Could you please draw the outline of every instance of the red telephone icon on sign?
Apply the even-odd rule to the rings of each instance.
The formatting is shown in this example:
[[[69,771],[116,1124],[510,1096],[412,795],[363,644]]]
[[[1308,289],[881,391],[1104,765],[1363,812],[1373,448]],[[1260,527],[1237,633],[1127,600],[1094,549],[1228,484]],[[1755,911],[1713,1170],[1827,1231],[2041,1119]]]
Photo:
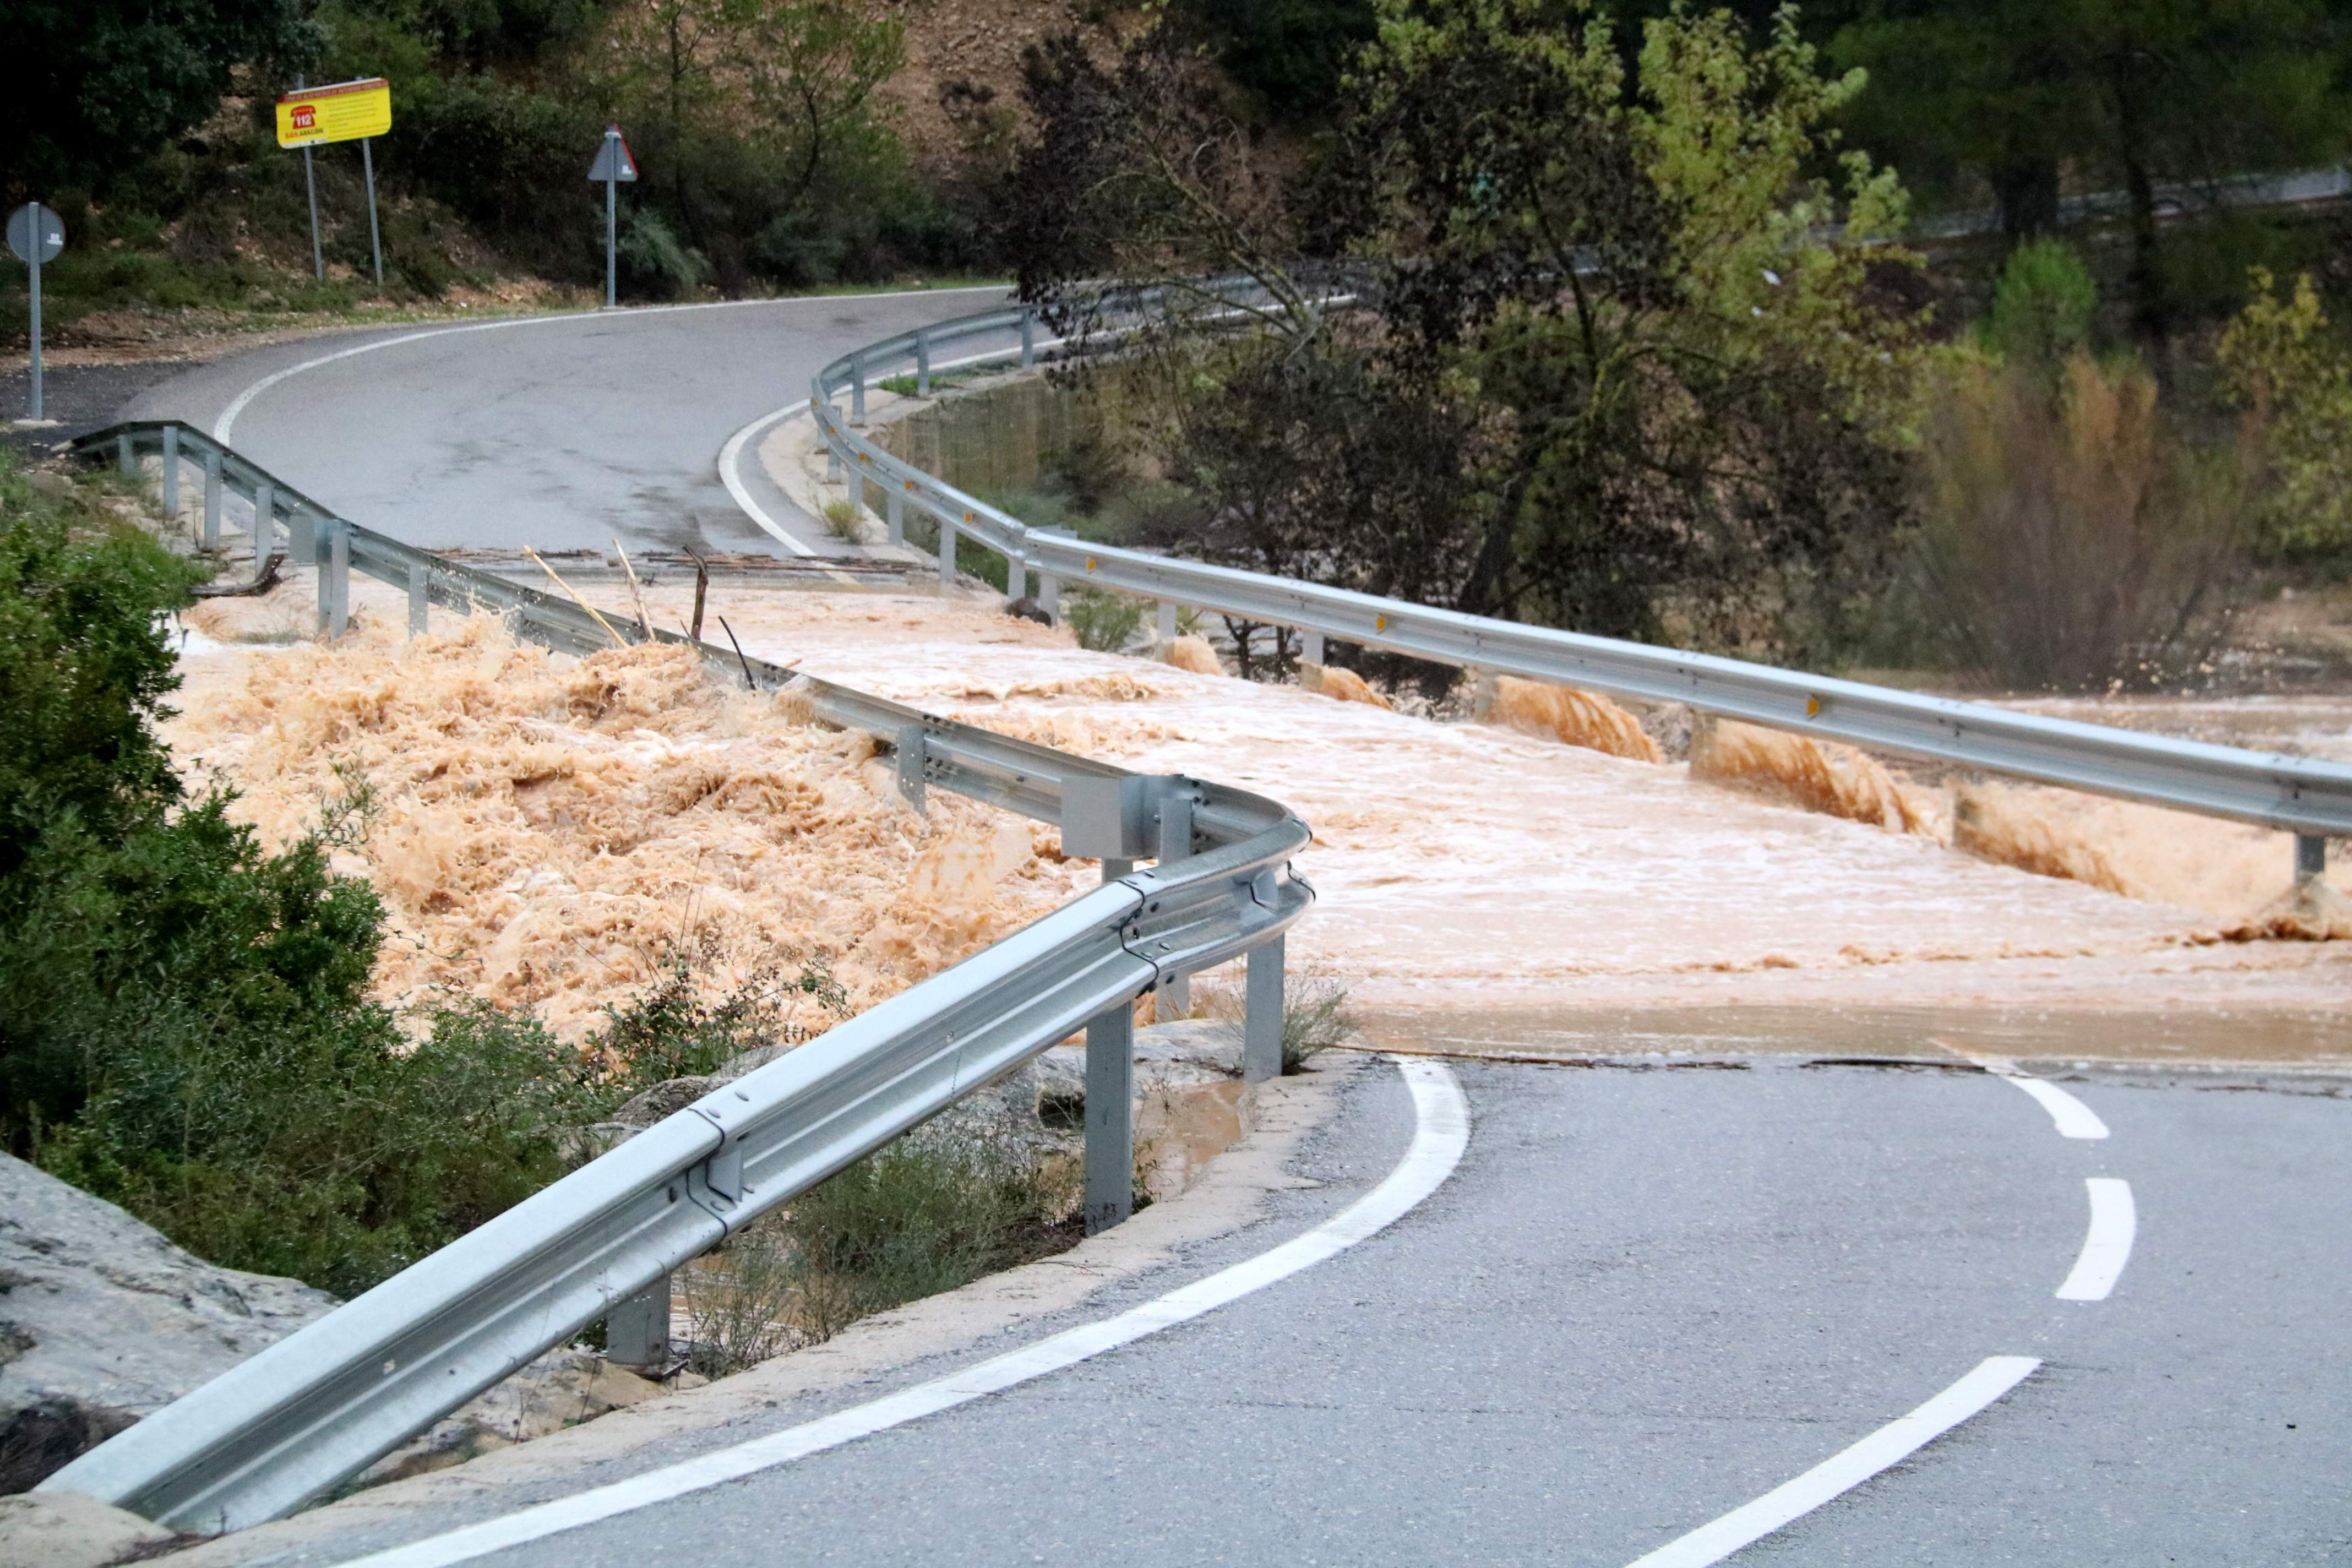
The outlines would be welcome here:
[[[317,110],[315,105],[302,104],[294,107],[290,112],[290,122],[295,131],[310,131],[316,128]]]

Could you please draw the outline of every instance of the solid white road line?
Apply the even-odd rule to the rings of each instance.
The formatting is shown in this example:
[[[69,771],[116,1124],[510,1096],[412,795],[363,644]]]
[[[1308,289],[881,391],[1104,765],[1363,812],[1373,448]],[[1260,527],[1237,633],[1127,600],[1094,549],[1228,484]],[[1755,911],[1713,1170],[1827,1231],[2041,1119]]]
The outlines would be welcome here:
[[[2048,1113],[2060,1134],[2070,1139],[2104,1140],[2111,1135],[2104,1121],[2077,1098],[2054,1085],[2021,1070],[2008,1058],[1969,1050],[1942,1040],[1933,1040],[1934,1044],[1982,1068],[1986,1071],[2007,1081],[2037,1101]]]
[[[742,478],[741,466],[745,453],[771,427],[787,418],[814,413],[810,400],[804,399],[764,414],[734,433],[723,446],[719,460],[719,478],[731,497],[752,521],[802,557],[816,554],[790,532],[783,524],[758,503]],[[1001,358],[1019,352],[1006,347],[935,363],[931,368],[934,376],[960,368]],[[1057,336],[1037,340],[1033,346],[1040,350],[1062,345],[1065,341]]]
[[[2002,1397],[2041,1364],[2039,1358],[2018,1356],[1989,1357],[1961,1380],[1909,1413],[1826,1461],[1749,1503],[1636,1560],[1631,1568],[1705,1568],[1726,1558],[1892,1467]]]
[[[2081,1100],[2062,1089],[2041,1079],[2023,1073],[2005,1063],[1987,1068],[2034,1099],[2049,1114],[2060,1135],[2072,1139],[2104,1140],[2111,1135],[2103,1121]]]
[[[1467,1102],[1449,1068],[1426,1060],[1398,1060],[1416,1112],[1416,1131],[1405,1156],[1379,1186],[1336,1216],[1281,1246],[1106,1321],[1080,1326],[978,1365],[845,1411],[635,1478],[347,1563],[340,1568],[442,1568],[758,1473],[1021,1384],[1195,1318],[1334,1257],[1407,1214],[1447,1180],[1465,1150],[1469,1127]]]
[[[2128,1183],[2119,1178],[2086,1177],[2091,1217],[2082,1250],[2073,1268],[2054,1294],[2060,1300],[2101,1301],[2110,1295],[2128,1261],[2136,1236],[2136,1206]]]
[[[715,301],[683,305],[631,308],[617,311],[583,311],[429,328],[335,351],[264,376],[233,398],[216,420],[212,432],[215,440],[228,446],[236,419],[259,394],[299,374],[353,356],[437,336],[520,327],[621,320],[656,314],[811,302],[841,303],[842,296],[803,296],[791,299]],[[1006,292],[1001,286],[984,285],[954,289],[895,290],[847,297],[854,299],[901,298],[918,294],[951,294],[964,292]]]
[[[782,522],[758,503],[741,477],[740,467],[743,452],[751,442],[772,426],[793,415],[810,413],[806,401],[763,416],[735,432],[722,447],[718,462],[719,475],[737,506],[758,526],[798,557],[814,558],[817,552],[792,533]]]

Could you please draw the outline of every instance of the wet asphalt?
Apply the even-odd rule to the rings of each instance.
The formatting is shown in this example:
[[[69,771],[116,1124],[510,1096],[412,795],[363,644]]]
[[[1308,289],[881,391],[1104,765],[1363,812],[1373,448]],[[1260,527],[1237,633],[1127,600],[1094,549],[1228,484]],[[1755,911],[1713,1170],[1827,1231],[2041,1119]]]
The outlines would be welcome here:
[[[305,370],[260,391],[236,414],[228,441],[264,468],[350,519],[424,548],[604,552],[614,539],[632,550],[782,553],[774,541],[747,519],[719,479],[717,458],[729,435],[762,416],[809,397],[811,374],[842,353],[912,327],[987,309],[1003,297],[999,289],[944,289],[897,294],[849,295],[378,330],[305,339],[194,369],[134,396],[123,417],[181,417],[209,430],[238,396],[272,374],[358,347],[367,350]],[[820,545],[824,535],[754,474],[771,512]]]

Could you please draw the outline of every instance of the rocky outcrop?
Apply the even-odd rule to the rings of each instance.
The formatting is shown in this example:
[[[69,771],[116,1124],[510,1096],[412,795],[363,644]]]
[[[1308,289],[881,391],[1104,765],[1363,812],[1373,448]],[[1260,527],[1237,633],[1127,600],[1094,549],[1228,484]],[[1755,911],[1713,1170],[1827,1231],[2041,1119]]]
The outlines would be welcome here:
[[[202,1262],[124,1211],[15,1159],[0,1154],[0,1493],[21,1492],[87,1449],[334,1307],[333,1297],[293,1280],[222,1268]]]

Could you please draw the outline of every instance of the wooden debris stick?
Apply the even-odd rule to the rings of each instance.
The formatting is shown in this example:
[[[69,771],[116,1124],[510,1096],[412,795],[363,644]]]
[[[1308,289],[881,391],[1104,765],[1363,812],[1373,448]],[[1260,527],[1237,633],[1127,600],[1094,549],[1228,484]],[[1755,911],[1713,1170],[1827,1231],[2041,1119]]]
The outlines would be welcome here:
[[[627,576],[636,611],[639,627],[645,640],[651,641],[654,636],[641,584],[633,566],[618,541],[615,537],[613,542],[614,553],[619,559]]]
[[[539,565],[556,584],[595,621],[617,647],[625,647],[629,643],[591,605],[541,557],[535,550],[525,547],[524,553]]]

